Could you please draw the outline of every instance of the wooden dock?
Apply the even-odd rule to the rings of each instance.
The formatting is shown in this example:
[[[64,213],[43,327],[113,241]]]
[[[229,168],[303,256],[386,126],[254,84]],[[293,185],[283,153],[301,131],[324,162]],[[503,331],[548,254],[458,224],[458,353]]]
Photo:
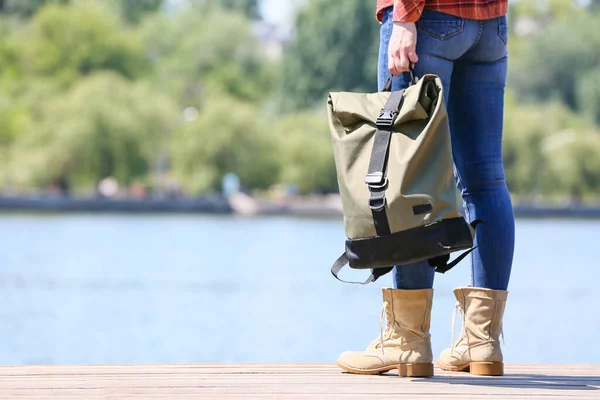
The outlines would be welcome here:
[[[506,367],[506,375],[502,377],[476,377],[463,373],[448,373],[437,369],[434,378],[401,378],[392,373],[376,376],[360,376],[343,373],[333,365],[301,365],[199,365],[81,366],[44,366],[0,367],[0,399],[79,399],[83,400],[100,399],[323,399],[397,399],[401,398],[436,399],[459,399],[482,398],[489,400],[534,399],[600,399],[600,365],[510,365]]]

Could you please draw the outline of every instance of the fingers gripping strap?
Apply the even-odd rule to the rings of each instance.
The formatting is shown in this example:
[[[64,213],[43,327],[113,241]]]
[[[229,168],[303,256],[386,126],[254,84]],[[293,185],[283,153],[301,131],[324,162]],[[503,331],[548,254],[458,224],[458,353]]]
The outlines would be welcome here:
[[[409,78],[409,85],[413,85],[417,83],[418,82],[418,78],[415,73],[413,65],[410,65],[408,74],[406,72],[402,75]],[[383,89],[381,90],[384,92],[390,92],[392,88],[393,79],[393,75],[390,74],[384,85]]]

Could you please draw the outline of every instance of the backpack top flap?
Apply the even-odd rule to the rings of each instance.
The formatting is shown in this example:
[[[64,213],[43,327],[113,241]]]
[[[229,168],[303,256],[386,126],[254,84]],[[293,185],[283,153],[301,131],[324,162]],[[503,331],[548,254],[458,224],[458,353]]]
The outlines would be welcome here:
[[[357,128],[362,124],[367,123],[374,126],[380,111],[386,103],[391,93],[387,92],[369,93],[333,92],[329,94],[328,109],[329,115],[336,118],[344,132],[336,132],[343,136]],[[394,124],[395,128],[408,121],[428,119],[433,103],[437,100],[438,94],[442,95],[442,88],[441,81],[435,75],[426,75],[414,85],[406,89],[404,95],[404,100]]]
[[[401,106],[394,124],[387,165],[388,185],[386,192],[386,211],[391,233],[433,223],[440,220],[459,217],[457,191],[453,175],[450,136],[441,80],[436,75],[425,75],[414,85],[405,90]],[[369,202],[370,192],[365,180],[369,165],[376,129],[376,120],[391,94],[387,92],[368,94],[341,92],[329,94],[328,113],[339,187],[342,201],[346,234],[350,240],[377,236]]]

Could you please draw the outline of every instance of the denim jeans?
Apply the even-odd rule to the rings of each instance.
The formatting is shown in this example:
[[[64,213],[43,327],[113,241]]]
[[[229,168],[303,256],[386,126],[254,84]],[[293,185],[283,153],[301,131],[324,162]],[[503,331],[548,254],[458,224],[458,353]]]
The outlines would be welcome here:
[[[510,196],[506,185],[502,155],[502,141],[504,97],[507,69],[507,26],[505,17],[482,21],[468,20],[438,12],[424,11],[417,25],[417,54],[419,59],[414,68],[416,75],[435,74],[441,78],[448,110],[454,161],[454,174],[464,202],[465,215],[468,221],[480,220],[484,223],[478,226],[475,239],[476,250],[471,254],[472,286],[501,290],[507,290],[511,270],[514,248],[514,217]],[[433,287],[434,271],[425,261],[394,268],[394,287],[401,289],[424,289]],[[384,13],[381,29],[379,60],[379,91],[390,75],[388,68],[388,47],[393,27],[392,8],[388,8]],[[409,85],[409,76],[405,75],[393,78],[391,90],[398,90]]]

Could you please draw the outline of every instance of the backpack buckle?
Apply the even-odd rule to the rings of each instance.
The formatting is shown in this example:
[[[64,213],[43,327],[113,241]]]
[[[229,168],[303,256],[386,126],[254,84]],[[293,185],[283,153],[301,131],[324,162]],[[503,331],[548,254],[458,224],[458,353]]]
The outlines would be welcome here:
[[[365,178],[365,184],[366,182],[369,186],[374,185],[379,185],[386,181],[387,179],[386,177],[384,180],[384,176],[383,172],[375,172],[371,173],[368,173]]]
[[[385,207],[387,203],[385,195],[385,192],[381,192],[381,196],[372,196],[369,200],[369,206],[371,210],[376,211],[380,211],[385,208]]]
[[[387,177],[383,177],[383,179],[380,179],[375,182],[372,181],[367,183],[369,187],[371,191],[372,192],[384,191],[387,189],[388,185],[389,182]]]
[[[368,185],[370,190],[371,194],[369,201],[369,207],[374,211],[380,211],[385,208],[387,203],[385,195],[386,194],[386,190],[388,186],[388,180],[386,176],[384,180],[380,185],[370,184]]]
[[[380,112],[379,116],[376,121],[377,128],[378,127],[391,127],[394,123],[395,120],[398,115],[398,111],[394,110],[382,109]]]

